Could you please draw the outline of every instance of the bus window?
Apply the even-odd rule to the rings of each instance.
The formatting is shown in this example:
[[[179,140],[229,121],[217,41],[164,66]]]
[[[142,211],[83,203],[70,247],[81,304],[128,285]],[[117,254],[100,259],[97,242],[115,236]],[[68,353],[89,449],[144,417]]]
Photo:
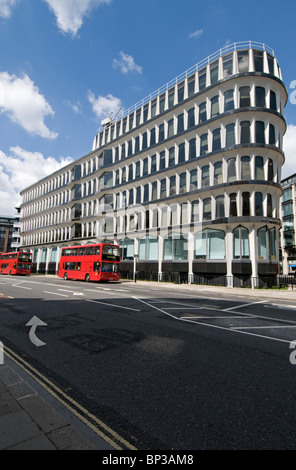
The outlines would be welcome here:
[[[70,262],[69,265],[69,270],[75,270],[76,266],[76,262]]]
[[[78,248],[73,248],[72,251],[72,256],[76,256],[78,253]]]
[[[86,250],[86,255],[93,255],[93,251],[94,249],[92,245],[91,247],[87,247]]]
[[[95,255],[99,255],[100,253],[100,247],[98,246],[99,247],[95,247],[94,252]]]
[[[79,262],[77,262],[76,266],[76,270],[79,271],[80,271],[81,267],[81,263]]]
[[[70,256],[71,254],[71,248],[69,248],[65,250],[64,256]]]
[[[84,256],[86,252],[86,248],[79,248],[78,256],[79,255],[80,256]]]
[[[93,271],[101,272],[100,271],[100,263],[98,262],[94,262]]]
[[[69,270],[69,267],[70,263],[69,262],[65,262],[64,264],[64,268],[65,270]]]

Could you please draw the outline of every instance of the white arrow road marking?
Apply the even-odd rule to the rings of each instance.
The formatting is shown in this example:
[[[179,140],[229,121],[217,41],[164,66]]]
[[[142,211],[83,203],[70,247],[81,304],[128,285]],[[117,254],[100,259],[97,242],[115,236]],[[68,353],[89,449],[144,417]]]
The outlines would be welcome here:
[[[0,340],[0,365],[3,365],[4,363],[4,346],[2,342]]]
[[[35,316],[33,316],[30,321],[25,325],[27,326],[31,326],[30,332],[29,333],[29,337],[32,343],[38,347],[41,346],[45,345],[47,344],[38,339],[35,333],[36,331],[37,326],[47,326],[47,324]]]

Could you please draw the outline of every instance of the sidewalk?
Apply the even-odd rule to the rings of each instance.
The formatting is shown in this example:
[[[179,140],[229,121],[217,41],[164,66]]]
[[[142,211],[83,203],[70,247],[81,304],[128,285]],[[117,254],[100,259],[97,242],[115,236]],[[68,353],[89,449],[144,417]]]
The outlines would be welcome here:
[[[14,364],[6,358],[4,364],[0,364],[0,450],[112,450],[112,448],[93,432],[88,429],[78,418],[73,418],[68,411],[62,409],[62,405],[57,403],[53,398],[46,397],[45,393],[38,389],[38,384],[34,385],[33,380],[22,378],[24,372],[17,373]]]

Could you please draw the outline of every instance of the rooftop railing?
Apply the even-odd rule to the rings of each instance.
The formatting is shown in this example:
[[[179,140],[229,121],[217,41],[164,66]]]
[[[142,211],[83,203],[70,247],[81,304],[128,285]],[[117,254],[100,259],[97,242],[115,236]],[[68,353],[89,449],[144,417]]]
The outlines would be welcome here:
[[[214,61],[220,57],[234,51],[250,49],[254,49],[258,50],[265,51],[275,57],[274,50],[267,46],[263,43],[251,41],[243,41],[241,42],[237,42],[226,46],[215,52],[191,67],[187,70],[170,81],[147,96],[138,102],[127,109],[123,110],[117,114],[116,119],[111,123],[113,124],[120,120],[141,107],[148,103],[175,85],[180,83],[180,82]],[[101,126],[98,131],[98,133],[104,130],[104,126]]]

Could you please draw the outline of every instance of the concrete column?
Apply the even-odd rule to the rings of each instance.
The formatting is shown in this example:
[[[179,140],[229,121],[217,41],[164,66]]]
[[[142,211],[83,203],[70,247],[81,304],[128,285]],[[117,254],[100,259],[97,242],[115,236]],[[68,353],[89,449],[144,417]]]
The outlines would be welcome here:
[[[256,226],[253,226],[250,231],[249,236],[250,250],[250,254],[252,269],[252,288],[258,287],[258,263],[257,258],[258,260],[257,245],[257,231],[255,227]]]

